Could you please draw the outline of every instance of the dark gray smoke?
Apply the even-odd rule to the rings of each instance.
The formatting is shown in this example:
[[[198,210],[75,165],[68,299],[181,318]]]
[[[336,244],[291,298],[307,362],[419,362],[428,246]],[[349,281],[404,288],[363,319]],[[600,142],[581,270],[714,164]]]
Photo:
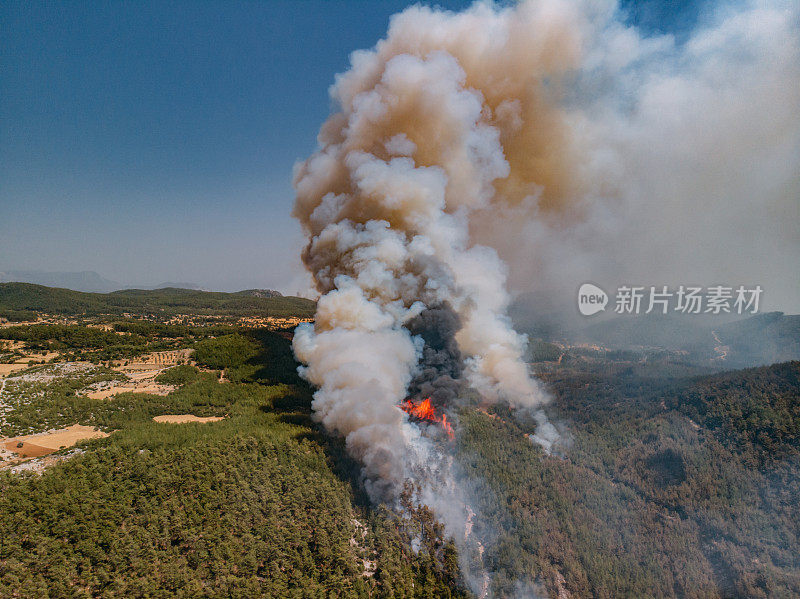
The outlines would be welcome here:
[[[449,304],[443,303],[438,306],[426,309],[408,322],[406,326],[412,335],[417,335],[423,339],[424,344],[417,372],[409,386],[410,397],[423,398],[430,398],[435,407],[443,408],[453,404],[463,386],[461,378],[463,369],[462,356],[455,338],[456,334],[461,329],[461,320]]]

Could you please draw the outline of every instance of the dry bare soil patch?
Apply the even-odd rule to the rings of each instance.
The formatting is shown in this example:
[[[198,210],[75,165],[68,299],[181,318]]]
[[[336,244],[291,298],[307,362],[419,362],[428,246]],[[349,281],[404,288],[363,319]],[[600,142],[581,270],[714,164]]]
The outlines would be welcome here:
[[[223,417],[199,417],[189,414],[184,414],[182,415],[164,415],[153,417],[154,422],[176,424],[191,422],[208,423],[223,420]]]
[[[53,453],[60,449],[73,446],[79,441],[104,437],[109,435],[92,427],[77,424],[66,428],[45,433],[10,438],[3,441],[3,447],[7,450],[15,453],[21,457],[39,457]]]

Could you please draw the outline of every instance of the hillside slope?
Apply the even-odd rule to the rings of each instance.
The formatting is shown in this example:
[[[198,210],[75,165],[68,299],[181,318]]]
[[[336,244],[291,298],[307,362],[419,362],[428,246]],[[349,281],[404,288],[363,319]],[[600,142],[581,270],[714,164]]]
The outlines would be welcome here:
[[[533,422],[501,408],[489,413],[468,409],[460,417],[459,458],[465,473],[465,487],[474,489],[475,505],[482,513],[475,530],[487,536],[485,559],[496,567],[495,592],[500,597],[513,597],[521,581],[539,579],[554,596],[561,586],[575,597],[800,597],[800,444],[800,361],[685,380],[659,379],[612,370],[602,373],[565,369],[546,375],[555,403],[547,409],[562,431],[562,444],[555,454],[547,455],[527,438]]]
[[[81,292],[24,283],[0,283],[0,310],[35,311],[52,314],[89,315],[130,313],[139,315],[154,313],[164,315],[187,313],[206,315],[223,314],[240,316],[251,315],[284,317],[289,316],[313,316],[315,305],[313,301],[297,297],[266,297],[259,295],[236,293],[210,292],[172,288],[153,290],[126,290],[103,294]]]
[[[6,384],[4,400],[12,411],[6,413],[8,434],[18,434],[32,425],[44,429],[75,423],[100,427],[111,435],[61,453],[63,460],[40,474],[0,470],[0,597],[349,597],[467,597],[459,584],[455,552],[429,525],[425,528],[369,505],[358,483],[359,468],[347,456],[342,442],[322,434],[310,419],[310,392],[297,378],[286,339],[265,331],[229,361],[225,374],[238,382],[221,382],[217,372],[200,372],[185,364],[163,374],[162,381],[180,386],[167,396],[125,392],[107,400],[90,399],[81,389],[87,382],[113,374],[100,366],[70,378],[47,378],[57,365],[38,366],[31,370],[27,381]],[[224,416],[213,423],[161,424],[153,416],[189,413],[198,416]],[[219,337],[216,348],[198,347],[200,362],[225,360],[224,337]],[[410,534],[423,539],[418,551],[411,551]]]

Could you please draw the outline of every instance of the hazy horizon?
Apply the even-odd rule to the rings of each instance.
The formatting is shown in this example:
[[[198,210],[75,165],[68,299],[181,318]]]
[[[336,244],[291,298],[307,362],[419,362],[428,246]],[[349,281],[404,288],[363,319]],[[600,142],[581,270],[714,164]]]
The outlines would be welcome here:
[[[0,271],[25,270],[73,272],[92,271],[114,281],[154,285],[164,281],[184,281],[219,290],[271,288],[295,292],[307,285],[299,254],[303,241],[298,222],[291,218],[293,164],[315,148],[318,127],[331,110],[327,90],[337,72],[345,71],[351,51],[371,46],[385,33],[390,16],[408,5],[408,1],[385,1],[349,4],[274,2],[268,4],[194,3],[82,6],[75,4],[4,3],[0,10],[5,33],[0,43],[3,58],[0,101],[0,214]],[[443,1],[436,4],[454,8],[466,6],[467,2]]]
[[[172,287],[210,291],[232,292],[253,289],[273,289],[265,286],[217,288],[200,284],[194,281],[184,280],[165,280],[137,281],[123,280],[92,270],[64,271],[48,271],[36,269],[29,270],[17,269],[0,269],[0,282],[12,282],[29,283],[53,287],[62,287],[73,290],[104,293],[108,291],[120,289],[155,289],[167,287]],[[280,293],[295,295],[298,293],[287,290]],[[98,283],[101,287],[94,287],[92,283]]]

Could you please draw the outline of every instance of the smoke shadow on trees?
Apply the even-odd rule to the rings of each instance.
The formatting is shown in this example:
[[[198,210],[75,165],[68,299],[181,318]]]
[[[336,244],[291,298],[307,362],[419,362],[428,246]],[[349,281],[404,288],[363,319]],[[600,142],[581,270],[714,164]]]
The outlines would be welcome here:
[[[313,392],[312,387],[298,375],[297,369],[300,364],[296,361],[291,348],[291,334],[259,329],[248,332],[246,336],[253,344],[252,352],[242,364],[242,381],[266,385],[283,384],[289,386],[286,393],[260,408],[263,412],[276,415],[280,421],[298,427],[295,437],[298,441],[307,441],[317,446],[324,452],[328,464],[335,475],[350,486],[355,503],[361,507],[371,509],[371,504],[362,483],[360,464],[347,454],[344,439],[327,434],[312,418],[311,404]]]

